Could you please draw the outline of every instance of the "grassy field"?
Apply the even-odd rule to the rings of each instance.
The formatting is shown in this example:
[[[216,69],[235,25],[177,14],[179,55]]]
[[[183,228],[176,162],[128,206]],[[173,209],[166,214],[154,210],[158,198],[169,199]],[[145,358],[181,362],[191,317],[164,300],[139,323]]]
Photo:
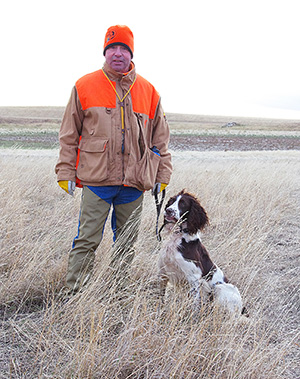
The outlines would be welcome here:
[[[73,199],[57,186],[54,168],[59,153],[54,143],[51,149],[25,149],[21,140],[19,148],[1,145],[0,152],[1,175],[0,262],[0,321],[0,378],[79,378],[131,379],[162,378],[190,379],[207,378],[270,378],[295,379],[300,377],[299,331],[300,175],[300,151],[220,151],[190,152],[172,151],[174,172],[167,196],[173,195],[184,188],[197,195],[208,213],[210,220],[202,239],[213,259],[239,288],[250,315],[248,319],[233,320],[213,310],[193,312],[190,300],[185,293],[169,288],[165,306],[161,306],[156,294],[157,262],[160,245],[155,236],[155,204],[150,192],[145,194],[142,225],[136,247],[137,253],[131,269],[131,284],[124,290],[116,288],[115,277],[107,268],[114,249],[108,221],[103,241],[97,252],[94,274],[87,290],[64,305],[56,296],[63,286],[71,243],[76,234],[81,191],[77,189]],[[247,132],[245,128],[253,133],[298,133],[298,121],[267,120],[236,120],[208,116],[168,115],[172,131],[203,130],[222,132],[222,125],[234,120],[239,125],[226,129],[225,133]],[[20,133],[27,138],[33,133],[56,135],[64,108],[0,108],[0,131],[9,136]]]
[[[80,189],[72,199],[57,186],[54,173],[57,150],[15,150],[3,149],[1,153],[1,237],[0,273],[1,283],[0,378],[220,378],[299,378],[299,182],[300,164],[298,152],[193,152],[189,155],[173,151],[174,175],[168,189],[169,196],[184,188],[198,195],[210,218],[210,225],[203,235],[203,241],[216,263],[222,267],[229,278],[239,287],[250,314],[250,319],[231,320],[213,311],[193,313],[188,298],[169,289],[166,305],[161,308],[153,290],[159,245],[155,237],[155,205],[150,194],[146,193],[142,225],[136,247],[137,254],[132,267],[131,285],[123,293],[115,287],[115,277],[109,274],[108,264],[112,249],[111,231],[107,228],[102,245],[98,249],[94,276],[88,289],[64,305],[55,296],[63,286],[69,249],[76,232],[80,198]]]

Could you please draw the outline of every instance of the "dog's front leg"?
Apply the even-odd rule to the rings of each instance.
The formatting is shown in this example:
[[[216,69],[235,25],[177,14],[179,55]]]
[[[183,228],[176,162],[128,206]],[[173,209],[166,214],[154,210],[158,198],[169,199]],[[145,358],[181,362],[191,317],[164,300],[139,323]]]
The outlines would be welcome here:
[[[192,312],[191,314],[193,318],[193,319],[197,320],[198,316],[199,316],[202,305],[202,301],[200,285],[199,280],[195,280],[195,281],[189,283],[190,287],[189,294],[188,293],[189,296],[192,300],[192,305],[191,303],[192,308]]]
[[[200,280],[196,277],[191,280],[191,278],[190,277],[189,284],[190,288],[189,293],[189,297],[192,297],[194,301],[194,304],[197,305],[201,303],[200,285],[199,281]]]
[[[197,277],[195,277],[193,281],[190,281],[190,288],[191,288],[189,293],[194,299],[195,304],[203,306],[202,305],[206,303],[207,303],[209,299],[211,294],[211,290],[209,284],[204,280]]]

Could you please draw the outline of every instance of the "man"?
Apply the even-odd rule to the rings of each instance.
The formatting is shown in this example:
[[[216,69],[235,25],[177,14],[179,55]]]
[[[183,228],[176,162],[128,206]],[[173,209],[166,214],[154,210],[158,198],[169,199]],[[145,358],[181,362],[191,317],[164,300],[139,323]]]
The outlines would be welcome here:
[[[59,186],[72,196],[76,186],[83,186],[80,212],[78,234],[74,239],[69,258],[66,286],[70,293],[75,293],[88,281],[93,267],[95,252],[101,241],[106,219],[112,206],[112,226],[115,241],[122,234],[120,239],[122,247],[112,261],[114,265],[123,265],[122,270],[126,270],[134,257],[132,246],[136,240],[142,207],[143,192],[150,189],[160,192],[169,182],[172,171],[171,156],[168,151],[169,131],[158,93],[150,83],[136,73],[135,66],[132,61],[134,49],[134,36],[127,26],[116,25],[109,28],[105,36],[104,49],[105,62],[103,69],[86,75],[77,81],[72,91],[70,99],[65,111],[59,135],[60,151],[56,172]]]

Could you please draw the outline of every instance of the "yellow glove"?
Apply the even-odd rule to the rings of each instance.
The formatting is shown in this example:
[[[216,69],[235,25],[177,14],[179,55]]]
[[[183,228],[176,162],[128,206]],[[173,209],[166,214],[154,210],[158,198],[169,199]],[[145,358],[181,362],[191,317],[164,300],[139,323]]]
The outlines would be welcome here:
[[[64,180],[60,181],[58,181],[58,185],[66,192],[72,196],[74,195],[74,192],[76,187],[76,183],[72,181]]]
[[[167,184],[163,183],[156,183],[153,188],[152,191],[152,195],[158,194],[159,193],[164,190],[167,186]]]

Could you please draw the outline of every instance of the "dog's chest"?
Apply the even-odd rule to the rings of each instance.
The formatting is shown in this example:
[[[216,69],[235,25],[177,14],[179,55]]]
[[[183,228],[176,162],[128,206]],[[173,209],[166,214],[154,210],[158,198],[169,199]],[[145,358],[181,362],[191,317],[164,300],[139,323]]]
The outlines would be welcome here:
[[[182,236],[179,234],[171,234],[170,239],[165,243],[160,252],[159,262],[159,266],[168,276],[171,281],[175,282],[182,281],[186,281],[190,282],[195,280],[195,278],[200,279],[202,275],[202,271],[193,261],[185,259],[180,251],[180,248],[182,240]]]
[[[169,265],[174,264],[176,263],[178,259],[177,255],[179,246],[180,246],[182,238],[180,234],[171,233],[169,238],[163,245],[160,251],[160,262],[164,262],[164,265]]]

